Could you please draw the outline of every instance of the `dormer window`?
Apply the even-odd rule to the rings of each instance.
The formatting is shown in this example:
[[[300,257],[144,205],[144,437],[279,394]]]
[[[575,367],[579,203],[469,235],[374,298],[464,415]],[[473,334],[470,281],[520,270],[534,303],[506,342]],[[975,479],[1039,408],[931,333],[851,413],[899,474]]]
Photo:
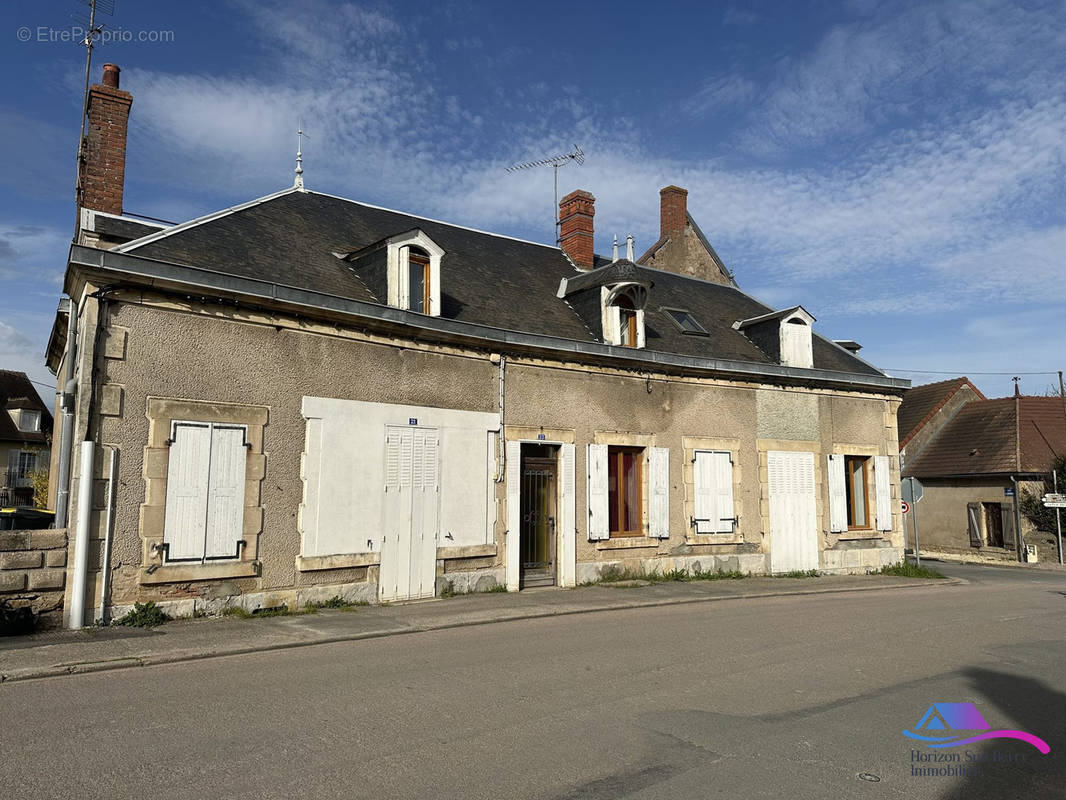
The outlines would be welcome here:
[[[630,285],[620,285],[612,287],[602,287],[604,307],[604,330],[607,343],[626,347],[643,348],[645,343],[643,307],[647,292],[646,287]]]
[[[812,332],[811,325],[816,319],[800,306],[782,311],[773,312],[733,323],[734,329],[742,331],[747,337],[772,359],[784,366],[807,368],[813,368]]]
[[[387,239],[388,283],[388,305],[395,307],[432,316],[439,316],[441,309],[440,295],[441,261],[444,251],[421,230],[417,229]]]
[[[782,365],[809,368],[813,367],[812,340],[812,334],[810,325],[803,312],[786,318],[781,322],[780,333],[781,361]]]
[[[39,411],[25,409],[21,409],[19,413],[18,427],[20,431],[27,432],[40,432],[40,427],[41,415]]]
[[[619,319],[619,345],[631,347],[637,347],[637,313],[632,307],[632,303],[624,296],[618,298],[615,302]]]

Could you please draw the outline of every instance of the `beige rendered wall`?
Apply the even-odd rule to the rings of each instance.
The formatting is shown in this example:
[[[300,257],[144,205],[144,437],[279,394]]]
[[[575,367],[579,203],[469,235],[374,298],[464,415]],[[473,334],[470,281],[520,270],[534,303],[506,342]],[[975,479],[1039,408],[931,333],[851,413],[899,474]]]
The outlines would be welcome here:
[[[396,340],[258,312],[240,311],[147,295],[142,303],[110,301],[105,307],[99,395],[100,441],[120,450],[113,547],[113,605],[139,600],[207,598],[376,581],[376,565],[309,571],[298,571],[297,510],[301,501],[300,457],[304,447],[305,425],[300,412],[302,397],[313,396],[497,412],[499,370],[490,353],[469,353]],[[828,452],[896,456],[895,397],[833,391],[785,390],[770,386],[637,375],[510,358],[507,365],[507,438],[536,438],[537,431],[576,444],[577,556],[578,563],[714,554],[757,558],[765,550],[764,461],[767,448],[815,450],[820,489],[818,506],[823,548],[836,548],[841,537],[828,533],[828,508],[821,474]],[[141,511],[158,464],[144,462],[150,440],[149,403],[152,398],[207,401],[225,412],[231,405],[263,408],[261,475],[257,475],[263,524],[251,551],[259,555],[261,574],[219,575],[215,580],[154,583],[147,573],[150,557]],[[591,543],[586,539],[585,446],[588,442],[644,444],[670,448],[670,538]],[[724,442],[736,451],[738,531],[725,540],[693,535],[685,509],[691,478],[685,455],[704,441]],[[441,553],[439,572],[500,568],[503,563],[505,486],[497,484],[496,546],[475,553]],[[99,541],[103,528],[106,449],[98,450],[91,569],[99,568]],[[903,546],[898,514],[893,532],[869,532],[870,545]],[[899,503],[898,471],[892,468],[892,502]]]
[[[920,549],[942,549],[949,552],[968,551],[976,550],[970,546],[967,515],[967,505],[972,502],[1007,503],[1013,508],[1014,498],[1004,495],[1004,489],[1012,486],[1009,477],[990,476],[982,478],[956,478],[944,479],[922,478],[923,498],[917,506]],[[1044,487],[1038,482],[1021,482],[1019,487],[1041,495]],[[1022,538],[1027,539],[1035,532],[1026,517],[1022,515]],[[908,518],[908,543],[912,545],[913,521]],[[1001,548],[984,548],[989,551],[1001,551]]]

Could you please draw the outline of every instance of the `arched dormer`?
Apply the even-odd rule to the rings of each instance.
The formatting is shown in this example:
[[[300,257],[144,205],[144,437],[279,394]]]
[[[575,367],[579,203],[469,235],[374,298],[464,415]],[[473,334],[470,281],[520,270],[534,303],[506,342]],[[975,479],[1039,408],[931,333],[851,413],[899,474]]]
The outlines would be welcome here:
[[[604,338],[607,343],[634,348],[643,348],[645,344],[644,312],[647,296],[647,285],[639,283],[625,282],[601,287]]]
[[[438,317],[441,311],[441,260],[445,252],[420,229],[415,229],[406,233],[388,238],[387,244],[388,304],[394,307]]]
[[[604,343],[643,349],[645,341],[644,309],[653,283],[639,266],[626,258],[578,275],[562,279],[557,296],[566,300],[580,315],[594,334],[601,334]]]

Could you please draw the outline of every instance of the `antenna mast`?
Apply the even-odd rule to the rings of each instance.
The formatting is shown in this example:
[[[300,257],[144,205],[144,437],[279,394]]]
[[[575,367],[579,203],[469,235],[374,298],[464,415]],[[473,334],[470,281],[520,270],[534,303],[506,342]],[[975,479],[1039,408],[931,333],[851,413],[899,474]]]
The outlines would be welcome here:
[[[90,8],[85,38],[81,43],[86,49],[86,57],[83,100],[76,158],[76,173],[75,204],[76,216],[73,241],[77,241],[81,221],[80,216],[82,197],[82,164],[84,155],[85,135],[85,127],[89,95],[89,85],[92,55],[95,39],[100,35],[103,26],[96,23],[96,16],[98,9],[102,14],[114,15],[114,0],[81,0]]]
[[[528,162],[517,163],[507,168],[507,172],[514,172],[538,166],[552,166],[554,174],[554,204],[553,209],[555,242],[557,246],[560,242],[559,225],[558,169],[574,161],[579,165],[584,164],[585,154],[576,143],[573,150],[568,153],[552,156],[544,159]]]

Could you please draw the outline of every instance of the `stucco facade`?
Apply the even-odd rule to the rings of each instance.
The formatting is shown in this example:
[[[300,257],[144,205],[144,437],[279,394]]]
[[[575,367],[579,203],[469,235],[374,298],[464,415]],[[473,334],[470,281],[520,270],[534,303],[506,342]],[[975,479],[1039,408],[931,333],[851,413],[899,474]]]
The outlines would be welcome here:
[[[159,294],[117,292],[102,305],[97,412],[93,423],[100,443],[90,563],[90,596],[99,598],[100,554],[105,522],[107,450],[118,450],[109,604],[118,609],[146,598],[168,603],[176,614],[240,603],[252,608],[340,596],[373,601],[380,567],[374,557],[320,562],[302,569],[298,515],[305,492],[300,463],[308,427],[300,409],[306,396],[500,413],[500,363],[498,354],[409,340],[262,311],[233,311]],[[799,450],[815,453],[821,570],[863,571],[900,560],[903,536],[897,512],[890,531],[830,533],[822,470],[829,453],[895,456],[895,396],[835,390],[797,390],[770,384],[634,372],[516,355],[505,360],[504,427],[506,439],[576,443],[576,475],[586,474],[585,443],[669,448],[669,538],[587,539],[586,481],[576,480],[576,583],[594,579],[605,565],[637,569],[736,569],[756,573],[768,570],[766,455],[768,450]],[[155,547],[161,542],[168,422],[191,417],[213,421],[235,421],[250,425],[243,556],[235,562],[189,566],[163,565]],[[692,449],[711,446],[733,451],[737,529],[731,534],[696,534],[691,524]],[[464,590],[505,582],[507,540],[506,485],[494,483],[498,511],[491,545],[438,548],[438,584]],[[892,498],[898,507],[899,476],[893,471]]]

